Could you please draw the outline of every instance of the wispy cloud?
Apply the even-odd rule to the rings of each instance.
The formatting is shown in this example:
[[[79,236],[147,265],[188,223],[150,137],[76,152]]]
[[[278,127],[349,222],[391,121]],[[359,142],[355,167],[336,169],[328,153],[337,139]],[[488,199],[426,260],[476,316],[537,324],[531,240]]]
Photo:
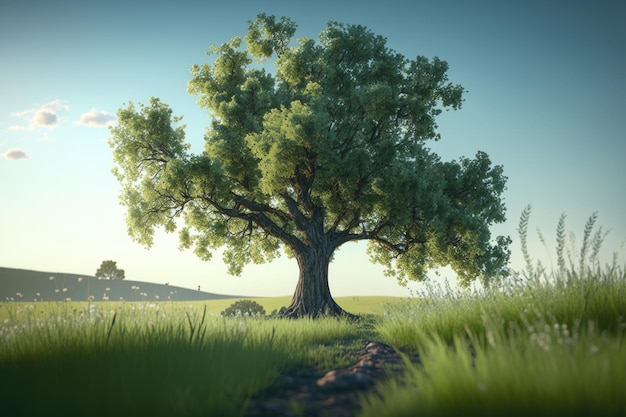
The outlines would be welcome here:
[[[49,129],[58,126],[62,121],[60,114],[69,110],[69,106],[65,103],[58,99],[45,104],[40,107],[11,113],[11,116],[21,118],[24,120],[24,124],[10,126],[9,130],[17,131],[26,130],[36,130],[41,128],[45,128]]]
[[[103,111],[99,111],[94,108],[90,111],[82,114],[79,119],[75,124],[77,125],[93,127],[106,127],[115,124],[117,117],[114,115]]]
[[[6,159],[11,160],[24,160],[29,158],[29,157],[24,150],[16,148],[15,148],[7,150],[4,154],[1,155]]]

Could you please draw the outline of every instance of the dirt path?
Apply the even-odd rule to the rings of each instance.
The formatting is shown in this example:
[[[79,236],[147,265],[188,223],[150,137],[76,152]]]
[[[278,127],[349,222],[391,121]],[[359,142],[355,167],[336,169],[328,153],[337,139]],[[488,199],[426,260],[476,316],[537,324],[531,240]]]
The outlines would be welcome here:
[[[400,363],[400,358],[394,349],[387,345],[377,342],[367,342],[363,343],[363,349],[357,354],[358,362],[348,368],[336,369],[325,374],[315,369],[304,369],[293,375],[281,375],[277,388],[264,396],[252,399],[245,417],[273,416],[278,417],[296,417],[300,416],[321,417],[329,416],[338,417],[354,416],[359,408],[359,394],[374,391],[376,382],[388,377],[390,370],[397,367],[389,367]]]

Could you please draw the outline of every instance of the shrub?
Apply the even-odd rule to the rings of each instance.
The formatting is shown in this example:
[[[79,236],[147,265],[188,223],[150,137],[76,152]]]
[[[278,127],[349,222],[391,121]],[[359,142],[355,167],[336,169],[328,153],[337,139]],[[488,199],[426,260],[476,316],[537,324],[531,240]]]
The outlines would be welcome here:
[[[250,300],[240,300],[235,302],[230,306],[220,313],[225,317],[248,317],[265,316],[266,314],[265,309],[261,305],[254,301]]]

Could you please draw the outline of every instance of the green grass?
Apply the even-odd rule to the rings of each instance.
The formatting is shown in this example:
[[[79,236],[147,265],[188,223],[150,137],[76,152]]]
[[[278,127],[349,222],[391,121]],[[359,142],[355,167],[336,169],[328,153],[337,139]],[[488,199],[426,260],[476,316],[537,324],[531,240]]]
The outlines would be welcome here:
[[[487,344],[481,338],[470,335],[456,335],[451,343],[436,336],[421,344],[420,352],[423,365],[407,364],[407,371],[402,377],[383,384],[378,395],[364,398],[365,407],[360,416],[411,416],[415,415],[436,416],[478,415],[483,416],[552,416],[556,415],[579,416],[622,416],[626,411],[626,389],[623,383],[626,376],[626,346],[623,334],[607,335],[590,325],[584,328],[570,329],[564,325],[546,325],[532,332],[525,329],[514,333],[490,328]]]
[[[155,416],[242,416],[251,397],[275,389],[280,374],[314,366],[322,371],[353,365],[364,340],[378,340],[391,344],[407,355],[417,352],[421,360],[418,365],[405,359],[405,372],[379,384],[377,394],[363,395],[360,416],[528,416],[626,416],[626,269],[613,264],[601,269],[596,257],[603,234],[593,234],[593,221],[586,224],[580,260],[565,261],[563,220],[557,230],[557,270],[549,273],[539,264],[533,265],[527,252],[528,269],[479,293],[436,288],[410,300],[380,297],[347,297],[336,300],[347,311],[363,314],[361,321],[329,319],[295,320],[221,317],[219,313],[238,299],[185,302],[67,302],[5,303],[0,306],[0,363],[2,415],[35,416],[60,413],[66,416],[150,415]],[[254,298],[268,313],[288,304],[291,298]],[[306,405],[293,401],[292,408],[297,415],[306,415]]]
[[[524,213],[520,228],[527,269],[508,280],[479,293],[436,289],[420,301],[413,300],[390,307],[376,325],[376,329],[383,340],[406,351],[418,352],[421,362],[416,364],[407,361],[405,374],[380,385],[378,394],[364,396],[361,417],[380,416],[455,416],[459,415],[502,416],[591,416],[626,416],[626,268],[617,266],[616,256],[612,265],[601,268],[596,258],[603,234],[593,233],[594,215],[586,225],[579,261],[564,262],[563,215],[557,229],[557,270],[549,272],[539,264],[533,264],[525,246],[525,233],[529,212]]]
[[[381,394],[364,399],[366,406],[361,416],[408,416],[415,415],[444,416],[469,415],[496,416],[505,415],[512,416],[523,415],[544,416],[562,415],[575,416],[601,415],[612,416],[626,415],[626,323],[626,276],[623,272],[618,276],[591,276],[573,281],[567,286],[544,286],[532,287],[507,295],[491,291],[482,296],[458,296],[424,303],[408,303],[391,311],[379,320],[376,329],[384,341],[420,353],[421,365],[406,363],[407,372],[399,379],[383,384]]]
[[[450,342],[456,335],[468,333],[483,335],[488,331],[485,321],[494,322],[506,330],[511,327],[523,327],[530,322],[541,321],[558,323],[573,327],[578,323],[592,321],[602,330],[615,331],[622,326],[620,316],[626,321],[626,275],[623,270],[614,270],[610,272],[597,272],[586,277],[573,279],[568,284],[562,283],[542,285],[535,284],[506,291],[496,288],[478,296],[470,293],[458,291],[442,295],[441,291],[434,296],[390,304],[377,329],[383,338],[394,345],[403,348],[412,348],[435,335]]]
[[[354,314],[381,314],[388,304],[393,304],[404,299],[398,297],[380,296],[355,296],[353,297],[338,297],[334,299],[342,308]],[[193,302],[190,304],[199,305],[206,305],[210,313],[218,314],[236,301],[241,300],[251,300],[260,304],[265,310],[268,315],[274,310],[278,310],[289,305],[291,301],[291,296],[279,297],[239,298]]]
[[[339,347],[351,343],[361,330],[349,321],[336,319],[295,321],[287,320],[226,319],[219,317],[209,317],[204,309],[174,306],[169,309],[156,306],[132,309],[123,306],[116,309],[89,312],[57,311],[58,315],[6,323],[0,329],[0,370],[5,386],[0,392],[0,402],[10,415],[38,415],[54,410],[62,410],[64,415],[123,415],[182,416],[209,415],[242,416],[250,396],[271,387],[281,373],[305,365],[315,365],[329,368],[341,363],[341,358],[334,357]]]
[[[222,311],[238,300],[252,300],[263,306],[267,314],[291,303],[291,296],[283,297],[237,298],[196,301],[140,301],[113,301],[105,302],[101,301],[81,302],[74,301],[44,302],[27,302],[17,301],[0,303],[0,323],[6,321],[25,320],[29,318],[53,316],[60,311],[66,314],[80,314],[93,306],[97,309],[103,310],[112,309],[122,305],[129,309],[155,308],[156,306],[165,311],[175,310],[192,306],[197,309],[206,309],[208,316],[219,316]],[[381,314],[386,307],[406,300],[398,297],[382,296],[359,296],[357,297],[336,297],[336,302],[348,311],[354,314]]]
[[[84,415],[108,416],[117,415],[187,416],[202,415],[241,416],[250,397],[271,388],[282,373],[313,366],[323,371],[352,365],[356,360],[353,352],[360,349],[363,338],[371,335],[371,330],[347,320],[228,319],[219,314],[236,299],[191,302],[61,302],[5,303],[0,306],[3,315],[0,324],[0,373],[6,386],[0,393],[0,402],[10,415],[38,415],[54,410],[62,410],[65,416]],[[338,301],[356,312],[382,311],[383,304],[394,301],[393,297],[349,297]],[[291,297],[255,299],[269,312],[289,303]]]
[[[374,302],[383,313],[367,316],[374,328],[344,320],[225,319],[218,312],[231,303],[204,302],[118,303],[10,303],[2,306],[8,320],[0,325],[0,370],[5,386],[0,392],[0,402],[10,415],[33,416],[59,409],[66,415],[169,415],[190,416],[203,415],[242,416],[250,396],[274,389],[281,373],[296,372],[303,366],[316,366],[322,370],[352,365],[364,339],[377,339],[420,354],[422,365],[407,363],[405,374],[381,384],[378,395],[363,397],[362,416],[457,415],[623,415],[625,406],[626,354],[625,336],[626,274],[619,268],[545,284],[532,283],[505,289],[499,286],[480,294],[441,291],[428,299],[401,300],[352,297],[339,301],[353,311],[372,311]],[[289,299],[254,299],[270,311]]]

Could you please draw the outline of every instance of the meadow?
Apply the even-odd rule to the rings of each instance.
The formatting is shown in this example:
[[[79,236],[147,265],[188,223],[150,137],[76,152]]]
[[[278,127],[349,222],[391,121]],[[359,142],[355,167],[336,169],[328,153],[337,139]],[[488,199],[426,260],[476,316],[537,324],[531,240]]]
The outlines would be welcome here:
[[[525,244],[525,225],[519,229],[528,264],[526,270],[475,291],[433,287],[409,300],[369,299],[365,297],[338,299],[343,308],[363,316],[355,321],[334,318],[291,320],[263,317],[221,317],[218,312],[235,301],[173,302],[3,303],[0,325],[0,372],[3,382],[0,398],[4,415],[31,416],[58,411],[65,415],[244,416],[250,398],[276,388],[280,375],[308,367],[326,370],[352,365],[363,340],[377,340],[392,345],[405,356],[404,372],[379,383],[375,393],[363,393],[357,416],[368,416],[547,415],[626,415],[626,271],[616,256],[611,264],[600,266],[597,254],[602,240],[589,221],[585,228],[581,250],[565,252],[562,235],[557,229],[557,267],[549,270],[531,260]],[[289,299],[256,299],[269,312],[286,304]],[[419,362],[409,360],[409,356],[419,355]]]
[[[376,329],[381,338],[399,349],[419,352],[420,364],[406,362],[404,375],[380,385],[377,395],[364,396],[361,417],[386,416],[456,416],[461,415],[506,416],[626,416],[626,270],[615,251],[612,263],[601,266],[599,259],[600,248],[606,233],[600,228],[594,231],[596,215],[592,215],[585,225],[581,249],[566,248],[565,216],[560,217],[556,233],[556,268],[547,268],[540,262],[534,262],[529,252],[527,231],[530,212],[530,206],[521,215],[519,230],[521,246],[526,263],[525,270],[499,282],[495,282],[475,295],[443,288],[431,288],[418,303],[413,300],[391,306],[379,320]]]
[[[362,417],[427,415],[441,416],[475,415],[488,416],[550,416],[557,415],[580,416],[626,416],[626,276],[623,267],[572,277],[568,282],[527,287],[510,293],[490,291],[481,298],[458,296],[431,299],[421,303],[409,302],[393,306],[377,323],[376,329],[381,339],[404,351],[414,350],[420,354],[420,364],[406,362],[404,375],[381,386],[378,394],[366,397]]]

